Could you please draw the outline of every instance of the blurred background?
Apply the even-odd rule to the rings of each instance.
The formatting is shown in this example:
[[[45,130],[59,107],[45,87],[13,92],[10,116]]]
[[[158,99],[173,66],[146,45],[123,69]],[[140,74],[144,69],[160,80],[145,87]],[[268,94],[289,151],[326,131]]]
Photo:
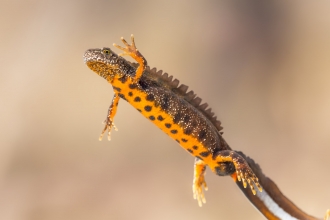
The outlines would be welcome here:
[[[20,220],[95,219],[264,219],[242,194],[230,178],[215,176],[207,169],[207,182],[210,190],[206,194],[207,202],[201,209],[193,198],[191,189],[194,159],[126,102],[121,100],[115,122],[120,131],[112,131],[112,141],[97,141],[113,95],[112,87],[85,66],[82,56],[86,49],[107,46],[120,42],[120,36],[127,38],[133,33],[138,47],[147,59],[150,66],[162,69],[186,84],[210,105],[224,125],[224,137],[233,149],[242,151],[260,164],[265,174],[274,180],[285,195],[299,207],[311,215],[321,217],[330,206],[329,174],[330,136],[330,1],[239,0],[177,1],[153,1],[149,0],[133,1],[98,0],[46,1],[30,0],[14,1],[2,0],[0,11],[0,63],[0,211],[0,219]]]

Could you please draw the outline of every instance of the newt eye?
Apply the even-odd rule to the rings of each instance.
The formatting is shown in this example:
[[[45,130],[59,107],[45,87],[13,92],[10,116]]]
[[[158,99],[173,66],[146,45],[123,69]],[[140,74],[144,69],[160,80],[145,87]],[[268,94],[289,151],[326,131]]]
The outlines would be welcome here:
[[[110,50],[108,49],[103,49],[102,52],[107,55],[110,54]]]

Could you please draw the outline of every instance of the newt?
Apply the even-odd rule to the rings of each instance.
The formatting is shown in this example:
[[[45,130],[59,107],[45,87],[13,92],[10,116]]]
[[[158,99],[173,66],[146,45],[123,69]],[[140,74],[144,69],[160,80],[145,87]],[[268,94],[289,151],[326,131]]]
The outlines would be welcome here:
[[[147,61],[141,53],[136,47],[133,35],[131,35],[131,39],[132,43],[130,45],[124,38],[120,38],[125,46],[125,48],[113,43],[114,46],[123,51],[123,53],[118,55],[109,48],[105,47],[100,49],[88,49],[84,54],[84,60],[86,65],[93,71],[105,79],[112,85],[114,93],[113,99],[104,122],[105,125],[99,138],[101,140],[106,132],[110,141],[112,128],[117,129],[114,124],[114,118],[117,111],[119,100],[122,99],[128,102],[144,116],[153,123],[174,140],[183,148],[195,158],[194,171],[194,176],[192,188],[194,197],[200,206],[206,202],[204,191],[208,189],[205,179],[205,172],[207,165],[216,175],[223,176],[231,176],[251,202],[255,205],[263,215],[270,219],[280,219],[279,215],[273,214],[268,206],[261,198],[266,199],[269,193],[265,192],[259,181],[258,176],[263,181],[267,178],[262,173],[259,167],[255,165],[254,161],[246,157],[243,153],[232,150],[226,142],[223,137],[221,122],[216,117],[207,103],[201,104],[202,100],[192,91],[188,92],[188,86],[180,84],[179,80],[175,79],[162,71],[148,66]],[[131,63],[122,57],[126,55],[130,56],[138,63]],[[245,188],[249,185],[249,190]]]

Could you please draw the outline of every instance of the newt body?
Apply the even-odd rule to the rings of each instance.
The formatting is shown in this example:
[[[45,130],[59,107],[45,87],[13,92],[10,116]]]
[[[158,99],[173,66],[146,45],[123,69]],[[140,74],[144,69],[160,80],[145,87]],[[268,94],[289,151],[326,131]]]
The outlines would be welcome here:
[[[131,46],[122,38],[125,48],[113,44],[118,48],[124,51],[124,55],[129,55],[138,62],[131,63],[113,52],[110,48],[90,49],[85,52],[84,59],[88,67],[108,81],[113,87],[115,95],[109,108],[104,128],[101,134],[100,141],[107,130],[109,141],[111,130],[114,126],[113,122],[120,98],[126,100],[143,115],[177,142],[195,158],[195,165],[193,187],[193,194],[200,206],[205,202],[203,187],[207,190],[207,186],[204,177],[206,166],[210,167],[213,172],[220,176],[230,175],[252,204],[268,219],[317,219],[302,211],[283,195],[274,182],[263,174],[260,168],[251,158],[247,157],[241,152],[233,151],[222,137],[221,124],[216,118],[206,103],[201,105],[201,99],[195,95],[193,91],[187,92],[188,87],[182,83],[179,87],[179,81],[166,73],[148,68],[146,60],[136,48],[133,37]],[[330,215],[329,209],[324,219],[328,219]],[[246,189],[248,184],[251,189]]]
[[[140,52],[136,49],[133,36],[131,46],[126,41],[122,39],[127,48],[114,45],[124,51],[124,55],[131,55],[139,64],[133,64],[116,54],[108,48],[98,49],[90,49],[85,52],[84,59],[89,68],[107,80],[113,87],[115,94],[105,122],[105,127],[100,137],[101,140],[104,133],[107,129],[109,138],[118,104],[120,97],[128,102],[149,120],[175,140],[186,150],[196,158],[193,188],[194,199],[197,199],[200,206],[205,200],[203,192],[203,187],[207,188],[204,176],[206,166],[209,166],[214,173],[221,176],[231,175],[240,181],[242,180],[244,188],[249,185],[254,195],[257,189],[262,190],[257,178],[243,157],[235,151],[231,149],[221,135],[221,128],[220,123],[213,114],[206,103],[200,105],[201,99],[195,95],[192,91],[187,92],[188,87],[185,85],[179,85],[179,81],[168,76],[168,74],[161,71],[147,67],[147,62]]]

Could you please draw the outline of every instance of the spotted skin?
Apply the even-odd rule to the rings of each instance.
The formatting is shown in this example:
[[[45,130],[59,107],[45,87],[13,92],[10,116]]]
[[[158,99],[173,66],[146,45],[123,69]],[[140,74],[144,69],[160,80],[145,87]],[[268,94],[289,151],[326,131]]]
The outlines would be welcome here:
[[[245,160],[236,152],[232,151],[221,135],[221,129],[220,122],[213,118],[210,109],[205,110],[207,104],[200,105],[201,99],[194,96],[192,92],[186,93],[188,87],[184,85],[177,87],[179,82],[164,74],[160,75],[153,70],[147,67],[147,61],[138,50],[135,45],[134,39],[132,35],[132,45],[129,44],[122,38],[125,48],[115,44],[113,45],[125,52],[121,55],[128,55],[137,61],[138,64],[132,64],[116,54],[110,48],[96,49],[90,49],[85,52],[84,57],[85,62],[89,68],[108,81],[114,88],[114,98],[112,103],[109,108],[105,126],[100,137],[101,140],[104,134],[107,130],[109,139],[111,130],[114,126],[113,122],[119,100],[121,98],[127,101],[143,115],[169,136],[180,144],[184,149],[197,158],[195,162],[195,171],[193,185],[193,194],[195,199],[197,199],[200,206],[205,203],[205,199],[203,189],[207,189],[204,177],[205,171],[205,167],[209,166],[213,172],[220,176],[231,175],[236,172],[238,180],[243,182],[244,187],[250,186],[254,195],[257,189],[262,191],[257,178],[252,171]]]

